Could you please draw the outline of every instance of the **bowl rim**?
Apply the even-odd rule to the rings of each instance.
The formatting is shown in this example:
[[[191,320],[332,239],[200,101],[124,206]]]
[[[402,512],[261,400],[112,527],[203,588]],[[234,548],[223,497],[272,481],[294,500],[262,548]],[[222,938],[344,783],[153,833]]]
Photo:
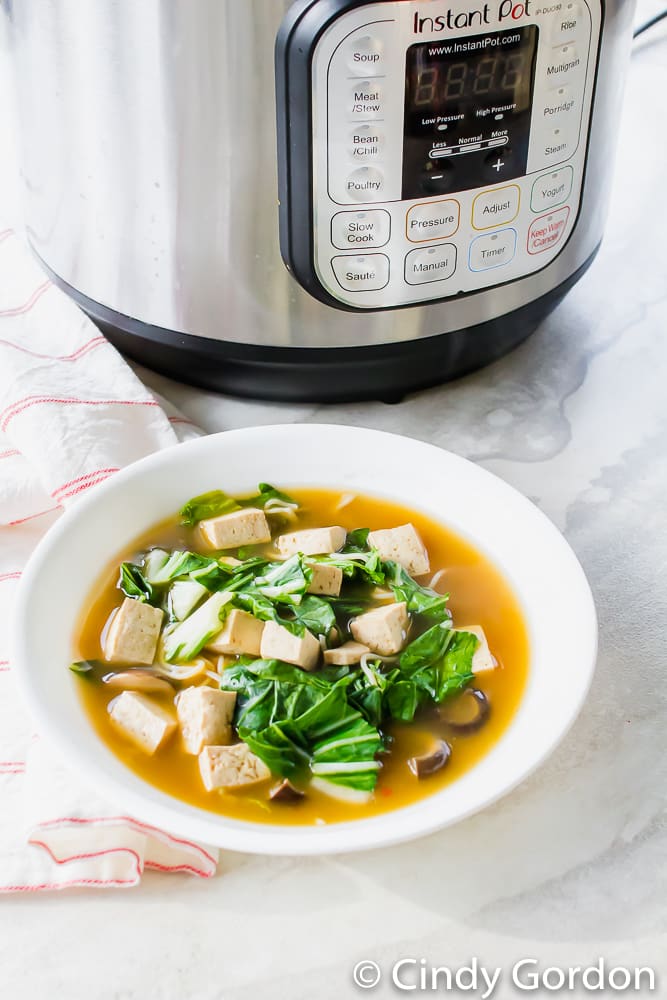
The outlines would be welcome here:
[[[542,765],[569,732],[586,700],[594,674],[598,644],[598,624],[593,596],[582,566],[564,536],[537,506],[499,477],[475,463],[438,446],[408,436],[343,424],[288,423],[259,425],[202,436],[146,456],[124,468],[77,500],[42,537],[23,571],[16,596],[10,652],[19,691],[36,724],[40,736],[44,736],[83,781],[121,808],[144,822],[200,842],[242,852],[277,855],[331,854],[389,846],[435,832],[473,815],[507,795]],[[53,713],[32,669],[28,625],[32,591],[54,552],[76,528],[76,522],[133,481],[140,480],[188,453],[202,452],[268,435],[311,436],[313,432],[371,438],[387,447],[406,448],[452,465],[482,485],[493,486],[493,491],[505,496],[519,513],[531,519],[554,552],[558,549],[568,571],[569,597],[575,597],[585,630],[578,638],[578,657],[582,664],[577,687],[567,690],[567,708],[561,721],[535,755],[528,755],[507,780],[486,791],[466,807],[444,816],[436,807],[439,800],[477,769],[513,731],[526,703],[528,688],[524,692],[518,709],[502,736],[480,762],[453,783],[409,805],[372,816],[323,826],[272,824],[238,820],[191,805],[154,787],[121,762],[88,725],[95,741],[105,749],[109,770],[80,753],[80,744]],[[534,624],[514,583],[509,565],[493,563],[520,601],[532,648]],[[484,537],[456,527],[452,530],[470,540],[479,551],[485,552]],[[395,501],[438,518],[420,504],[395,497]],[[359,486],[358,490],[390,499],[392,495]],[[71,619],[73,627],[83,610],[78,606]],[[533,663],[529,664],[528,687],[533,679]],[[132,539],[116,545],[118,551]],[[303,487],[319,485],[303,481]]]

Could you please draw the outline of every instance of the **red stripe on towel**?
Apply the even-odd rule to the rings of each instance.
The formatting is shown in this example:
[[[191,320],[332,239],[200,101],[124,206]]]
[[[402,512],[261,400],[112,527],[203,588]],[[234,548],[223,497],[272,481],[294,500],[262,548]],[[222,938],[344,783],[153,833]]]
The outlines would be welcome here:
[[[9,527],[21,525],[30,521],[47,515],[62,509],[60,505],[56,505],[56,506],[40,512],[18,519],[8,522],[5,526]]]
[[[36,303],[49,288],[52,287],[52,282],[49,279],[35,290],[27,301],[20,306],[12,308],[0,310],[0,318],[5,317],[13,317],[25,314],[31,310]]]
[[[11,449],[0,453],[0,460],[5,459],[19,455],[21,453],[16,449]]]
[[[0,582],[4,582],[21,578],[22,573],[18,571],[10,573],[0,574]]]
[[[103,335],[98,335],[87,342],[70,354],[58,356],[47,355],[32,351],[23,346],[6,340],[0,339],[0,344],[9,347],[38,359],[67,362],[74,361],[83,356],[91,350],[100,345],[107,343],[106,339]]]
[[[25,410],[36,405],[47,404],[78,405],[97,406],[101,405],[110,406],[136,406],[159,407],[158,401],[152,400],[86,400],[75,398],[60,398],[44,396],[36,396],[32,397],[26,397],[12,404],[0,413],[0,429],[5,430],[11,420]]]
[[[119,471],[119,467],[111,467],[103,469],[97,470],[85,474],[63,484],[51,493],[55,500],[59,495],[65,491],[69,491],[71,488],[83,483],[88,483],[91,479],[96,479],[101,476],[106,476]]]

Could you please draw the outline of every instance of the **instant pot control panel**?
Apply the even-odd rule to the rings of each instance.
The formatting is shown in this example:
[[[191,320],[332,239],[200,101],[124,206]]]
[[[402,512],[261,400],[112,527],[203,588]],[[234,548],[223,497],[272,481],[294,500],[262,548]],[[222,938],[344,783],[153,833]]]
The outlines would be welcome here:
[[[516,280],[544,268],[561,252],[576,225],[582,191],[602,20],[602,0],[437,0],[374,2],[311,0],[293,6],[280,33],[277,50],[281,248],[286,264],[304,287],[328,304],[355,309],[386,309],[460,296]]]

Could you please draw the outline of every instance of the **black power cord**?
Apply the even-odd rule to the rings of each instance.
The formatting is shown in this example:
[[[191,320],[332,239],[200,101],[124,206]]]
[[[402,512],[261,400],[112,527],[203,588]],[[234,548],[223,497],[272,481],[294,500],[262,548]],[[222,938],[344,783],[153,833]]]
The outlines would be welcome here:
[[[647,21],[636,28],[633,35],[635,39],[667,17],[667,9],[666,9],[651,18]]]

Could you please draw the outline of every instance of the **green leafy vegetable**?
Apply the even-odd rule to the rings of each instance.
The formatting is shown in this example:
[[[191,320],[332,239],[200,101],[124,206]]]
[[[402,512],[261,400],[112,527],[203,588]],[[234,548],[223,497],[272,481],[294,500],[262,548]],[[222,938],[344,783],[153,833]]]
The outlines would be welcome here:
[[[411,681],[421,691],[438,704],[451,694],[462,689],[472,678],[472,660],[478,641],[472,633],[455,632],[447,620],[430,628],[406,647],[399,659],[399,668],[403,676]]]
[[[214,490],[190,499],[180,510],[181,523],[186,526],[194,526],[203,520],[234,512],[241,508],[240,504],[221,490]]]
[[[168,604],[171,617],[179,621],[184,620],[208,593],[207,588],[193,580],[176,580],[169,591]]]
[[[87,679],[98,679],[102,676],[103,672],[107,672],[109,668],[107,664],[102,661],[96,660],[84,660],[71,663],[69,669],[77,675]]]
[[[127,596],[138,600],[141,602],[153,603],[154,597],[154,592],[151,585],[144,576],[139,566],[128,562],[121,563],[120,576],[118,585],[122,592]]]
[[[253,507],[264,508],[267,502],[274,500],[286,505],[298,508],[298,504],[293,498],[269,484],[261,482],[258,486],[258,494],[248,499],[239,500],[239,503],[244,507]]]
[[[254,578],[254,584],[263,596],[273,600],[292,605],[300,604],[312,580],[312,570],[306,566],[300,555],[295,555],[282,562],[270,564],[260,574]]]
[[[317,637],[322,635],[327,636],[336,623],[334,611],[328,601],[314,596],[306,596],[299,605],[295,606],[293,610],[294,618],[293,623],[290,619],[285,625],[295,632],[295,625],[301,627],[301,635],[305,628]]]
[[[222,628],[222,613],[226,605],[230,603],[233,595],[229,592],[218,592],[209,597],[204,604],[183,621],[167,627],[163,633],[163,648],[166,661],[184,663],[194,658],[201,650]]]
[[[388,582],[393,590],[396,600],[400,602],[406,602],[408,613],[422,615],[440,621],[444,621],[452,617],[446,606],[450,595],[441,595],[430,589],[418,585],[401,565],[388,560],[384,565]]]

